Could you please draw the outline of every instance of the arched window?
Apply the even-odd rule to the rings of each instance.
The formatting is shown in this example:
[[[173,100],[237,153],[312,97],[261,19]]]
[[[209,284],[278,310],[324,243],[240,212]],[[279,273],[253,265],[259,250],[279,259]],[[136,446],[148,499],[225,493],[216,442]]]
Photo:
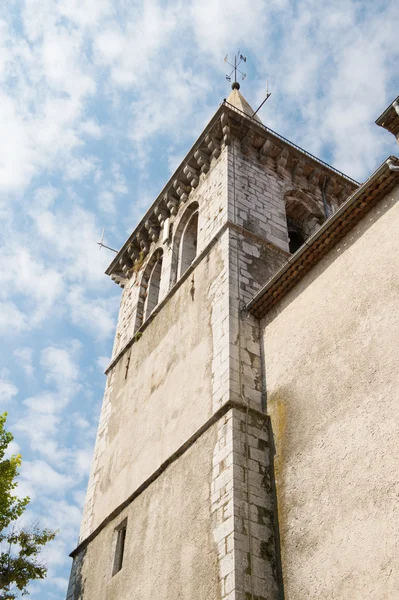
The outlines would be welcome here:
[[[196,257],[197,251],[198,223],[198,212],[195,212],[191,217],[186,226],[183,232],[180,247],[179,265],[180,264],[179,274],[180,278],[190,266]]]
[[[142,275],[140,285],[139,298],[137,307],[134,331],[136,331],[150,316],[158,304],[162,273],[162,249],[158,248],[153,254],[147,264]]]
[[[161,280],[162,264],[162,254],[157,260],[154,265],[151,272],[148,280],[147,289],[147,295],[145,300],[144,309],[144,320],[148,319],[154,309],[157,305],[159,300],[160,284]]]
[[[198,202],[193,202],[187,206],[177,225],[173,240],[173,244],[171,272],[170,286],[173,286],[176,282],[187,270],[197,255],[198,231]]]
[[[305,242],[305,238],[300,228],[291,220],[287,217],[287,224],[289,243],[289,250],[291,254],[295,253]]]
[[[307,238],[311,236],[318,229],[325,219],[325,216],[322,203],[311,197],[301,190],[293,190],[285,194],[285,206],[287,225],[287,229],[289,244],[289,250],[291,254],[295,253],[305,242]]]

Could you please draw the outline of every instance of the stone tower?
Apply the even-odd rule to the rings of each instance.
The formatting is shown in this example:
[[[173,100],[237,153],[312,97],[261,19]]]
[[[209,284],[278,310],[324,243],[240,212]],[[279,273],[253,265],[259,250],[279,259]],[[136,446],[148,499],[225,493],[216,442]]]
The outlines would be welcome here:
[[[357,187],[355,182],[264,126],[236,87],[220,107],[106,271],[123,292],[112,358],[106,371],[107,380],[79,541],[74,558],[67,600],[240,600],[276,600],[282,597],[278,520],[273,468],[273,437],[266,409],[266,393],[259,319],[244,309],[264,283],[272,277]]]

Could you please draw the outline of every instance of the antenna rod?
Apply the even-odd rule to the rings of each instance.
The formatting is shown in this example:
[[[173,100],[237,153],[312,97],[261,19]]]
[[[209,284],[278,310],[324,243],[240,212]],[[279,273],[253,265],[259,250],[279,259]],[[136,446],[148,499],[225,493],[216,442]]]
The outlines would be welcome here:
[[[271,93],[267,93],[266,97],[253,114],[251,118],[253,118],[264,104],[268,99],[270,97]]]
[[[97,242],[97,245],[99,245],[101,250],[102,246],[103,247],[112,251],[116,253],[118,253],[118,250],[116,250],[106,245],[101,242]]]

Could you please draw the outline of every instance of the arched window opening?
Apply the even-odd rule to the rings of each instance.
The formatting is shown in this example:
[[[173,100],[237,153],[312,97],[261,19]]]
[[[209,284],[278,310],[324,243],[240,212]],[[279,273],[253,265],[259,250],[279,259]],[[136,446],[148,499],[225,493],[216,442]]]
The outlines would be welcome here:
[[[186,226],[183,232],[181,241],[179,262],[180,266],[179,273],[180,277],[186,272],[194,260],[197,254],[198,223],[198,212],[195,212],[191,217]]]
[[[161,281],[162,265],[162,256],[160,256],[155,263],[153,267],[148,280],[147,289],[147,293],[144,306],[144,320],[147,320],[157,305],[159,300],[160,285]]]
[[[301,233],[300,233],[296,231],[288,231],[289,239],[289,250],[291,254],[294,254],[305,242],[305,240]]]
[[[289,243],[289,250],[291,254],[295,253],[305,242],[305,238],[306,239],[302,230],[298,224],[294,222],[287,216],[287,224]]]
[[[322,204],[309,196],[300,190],[293,190],[285,194],[285,205],[289,246],[289,250],[291,254],[295,253],[305,242],[320,226],[325,219],[325,216]]]
[[[136,311],[136,315],[134,323],[134,333],[140,328],[144,321],[148,319],[158,304],[161,284],[162,272],[162,249],[157,249],[150,258],[145,268],[140,281],[140,286]]]
[[[173,249],[172,253],[170,286],[173,286],[176,282],[187,270],[197,255],[199,212],[198,202],[195,201],[186,206],[177,223],[173,239]]]

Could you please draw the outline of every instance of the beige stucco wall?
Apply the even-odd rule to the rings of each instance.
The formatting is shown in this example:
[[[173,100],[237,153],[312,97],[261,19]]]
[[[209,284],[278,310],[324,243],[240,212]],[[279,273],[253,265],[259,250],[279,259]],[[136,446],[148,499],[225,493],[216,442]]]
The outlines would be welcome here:
[[[283,570],[286,600],[323,599],[378,600],[399,598],[399,571],[397,567],[399,552],[399,370],[398,355],[399,333],[399,293],[398,270],[399,246],[399,191],[397,187],[387,198],[371,211],[357,227],[329,253],[267,317],[263,325],[268,407],[272,420],[276,449],[275,460]]]
[[[211,503],[211,490],[212,456],[217,437],[216,424],[196,441],[180,459],[176,461],[140,495],[113,521],[109,523],[91,543],[76,573],[75,598],[90,600],[125,600],[138,599],[175,600],[179,597],[183,600],[218,600],[220,596],[219,573],[216,544],[212,534]],[[112,571],[115,536],[115,528],[127,517],[125,549],[122,569],[112,577]]]

